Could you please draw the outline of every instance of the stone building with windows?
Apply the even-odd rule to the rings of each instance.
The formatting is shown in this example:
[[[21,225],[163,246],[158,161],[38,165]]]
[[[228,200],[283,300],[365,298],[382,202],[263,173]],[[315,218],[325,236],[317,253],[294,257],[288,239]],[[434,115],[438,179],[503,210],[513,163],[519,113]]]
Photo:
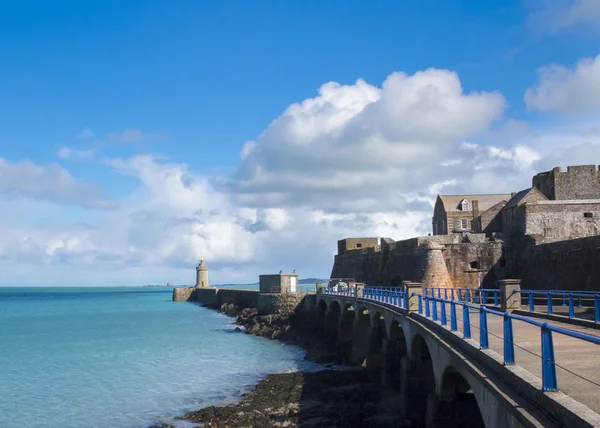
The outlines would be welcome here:
[[[482,233],[486,231],[490,223],[494,224],[498,222],[497,216],[504,205],[510,198],[511,194],[479,194],[477,195],[438,195],[434,208],[434,214],[432,219],[433,231],[433,235],[446,235],[458,232],[467,232]]]

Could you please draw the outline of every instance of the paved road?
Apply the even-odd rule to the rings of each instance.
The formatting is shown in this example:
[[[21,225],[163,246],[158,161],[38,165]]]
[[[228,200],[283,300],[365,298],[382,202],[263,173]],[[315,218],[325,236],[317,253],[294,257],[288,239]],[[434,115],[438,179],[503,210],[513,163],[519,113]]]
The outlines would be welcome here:
[[[595,412],[600,413],[600,345],[573,338],[554,332],[553,337],[559,390],[587,406]],[[541,335],[540,328],[522,321],[513,321],[513,337],[515,345],[515,360],[517,364],[541,379]],[[503,317],[488,314],[489,348],[503,356]],[[600,337],[600,330],[559,322],[547,321],[554,325]],[[479,342],[479,310],[470,310],[471,336],[475,341]],[[457,307],[458,329],[463,332],[462,307]],[[450,309],[448,304],[447,310],[449,327],[449,319]]]

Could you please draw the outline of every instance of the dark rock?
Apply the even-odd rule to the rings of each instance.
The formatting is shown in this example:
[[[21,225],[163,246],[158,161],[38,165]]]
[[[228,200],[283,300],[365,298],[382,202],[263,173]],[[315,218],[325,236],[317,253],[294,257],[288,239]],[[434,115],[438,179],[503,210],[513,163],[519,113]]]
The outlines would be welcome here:
[[[236,327],[234,330],[234,332],[241,332],[241,328],[240,327]]]

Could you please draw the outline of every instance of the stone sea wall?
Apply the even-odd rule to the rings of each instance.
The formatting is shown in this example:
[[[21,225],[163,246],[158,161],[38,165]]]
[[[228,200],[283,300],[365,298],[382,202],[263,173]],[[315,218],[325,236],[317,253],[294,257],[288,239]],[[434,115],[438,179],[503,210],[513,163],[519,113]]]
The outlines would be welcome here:
[[[206,306],[220,307],[224,304],[231,304],[242,308],[249,307],[258,307],[258,290],[253,290],[227,289],[222,289],[210,287],[202,288],[196,288],[190,287],[188,288],[175,288],[173,291],[173,301],[194,301]]]

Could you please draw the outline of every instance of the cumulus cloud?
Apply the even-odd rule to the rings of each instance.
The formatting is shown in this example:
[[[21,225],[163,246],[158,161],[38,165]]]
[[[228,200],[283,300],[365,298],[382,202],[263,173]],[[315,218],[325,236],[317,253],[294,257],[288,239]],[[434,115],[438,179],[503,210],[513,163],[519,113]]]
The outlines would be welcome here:
[[[532,13],[529,19],[529,25],[537,31],[544,32],[555,32],[584,26],[588,26],[597,30],[600,29],[600,3],[596,0],[556,0],[545,2],[544,7]]]
[[[570,114],[585,113],[600,109],[600,54],[594,58],[587,58],[580,61],[571,69],[557,64],[546,66],[539,70],[539,79],[537,85],[528,89],[525,95],[525,101],[528,108],[546,111],[556,111],[563,114]]]
[[[242,162],[230,186],[240,204],[257,207],[306,206],[341,212],[376,212],[405,210],[411,207],[405,195],[416,189],[425,188],[443,179],[452,171],[460,171],[447,162],[465,155],[464,144],[465,140],[488,130],[489,126],[503,115],[505,100],[501,94],[484,92],[464,93],[457,74],[447,70],[429,69],[409,76],[403,73],[392,73],[380,88],[359,80],[353,85],[341,85],[331,81],[320,88],[318,96],[290,106],[280,117],[273,121],[257,141],[246,143],[242,152]]]
[[[10,206],[2,213],[0,251],[0,283],[11,283],[10,278],[28,277],[30,283],[91,285],[102,284],[193,283],[197,258],[204,256],[210,266],[212,283],[256,281],[258,274],[296,269],[302,276],[328,276],[338,240],[350,236],[376,236],[400,239],[431,233],[432,205],[437,193],[510,193],[530,186],[532,174],[558,166],[586,163],[600,155],[600,128],[594,120],[576,122],[560,118],[547,127],[502,118],[505,104],[502,94],[482,92],[464,93],[458,76],[451,71],[431,69],[411,75],[393,73],[379,88],[359,79],[353,86],[329,82],[321,87],[317,96],[289,106],[256,140],[246,142],[242,148],[240,166],[232,177],[207,177],[165,156],[145,154],[127,158],[100,159],[101,164],[113,170],[116,184],[123,177],[138,184],[120,203],[119,209],[91,214],[70,223],[64,221],[65,209],[40,197],[56,173],[27,172],[28,177],[41,176],[35,186],[19,180],[8,181],[0,163],[0,201],[16,189],[29,195],[27,208]],[[62,192],[78,187],[69,182],[78,182],[56,165],[69,179],[62,178]],[[107,199],[87,187],[85,193],[88,202]],[[43,225],[33,216],[37,211],[46,214]]]
[[[49,201],[59,204],[77,205],[88,209],[109,210],[117,207],[116,202],[110,200],[98,186],[81,180],[74,179],[69,172],[57,164],[39,165],[27,160],[16,163],[12,163],[0,157],[0,192],[6,195],[14,197],[22,197]]]

